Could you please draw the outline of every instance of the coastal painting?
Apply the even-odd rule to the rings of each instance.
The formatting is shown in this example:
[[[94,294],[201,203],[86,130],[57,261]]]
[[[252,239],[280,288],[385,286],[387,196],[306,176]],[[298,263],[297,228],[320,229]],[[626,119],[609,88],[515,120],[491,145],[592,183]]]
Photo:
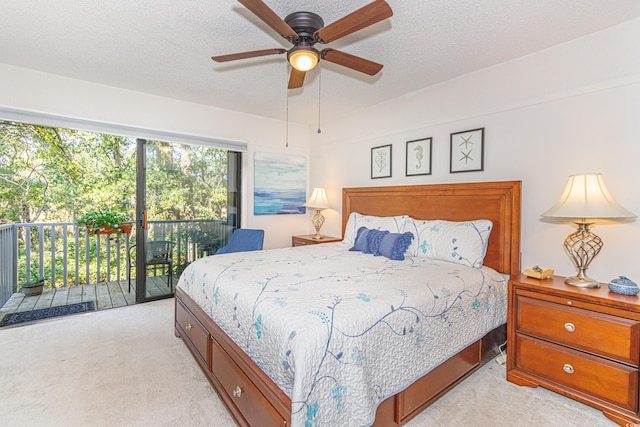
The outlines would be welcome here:
[[[301,214],[307,213],[304,204],[306,200],[306,158],[302,156],[297,156],[263,153],[254,153],[254,215]]]

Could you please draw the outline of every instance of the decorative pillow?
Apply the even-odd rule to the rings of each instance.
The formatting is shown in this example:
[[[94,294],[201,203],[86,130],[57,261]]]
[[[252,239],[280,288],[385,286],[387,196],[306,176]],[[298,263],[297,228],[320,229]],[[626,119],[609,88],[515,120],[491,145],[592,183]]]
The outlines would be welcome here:
[[[378,230],[370,230],[367,234],[366,240],[367,240],[366,248],[363,251],[363,253],[370,254],[376,254],[381,243],[384,237],[390,233],[386,230],[382,231]]]
[[[406,231],[411,231],[416,237],[409,248],[406,255],[424,257],[435,260],[448,261],[477,268],[481,268],[486,253],[488,241],[492,228],[492,222],[488,220],[480,220],[461,222],[453,222],[441,220],[426,221],[420,220],[414,220],[406,226]]]
[[[373,254],[376,256],[382,255],[392,260],[404,260],[405,256],[404,255],[414,237],[413,233],[409,232],[403,233],[390,233],[384,236],[377,251]]]
[[[370,231],[367,227],[360,227],[357,232],[356,238],[353,247],[348,250],[351,251],[363,251],[367,249],[367,236]]]
[[[404,229],[407,223],[413,219],[406,215],[399,216],[383,217],[363,215],[356,212],[352,212],[349,217],[345,229],[343,242],[353,244],[355,243],[357,231],[363,226],[369,229],[384,230],[394,233],[400,233],[405,231]]]

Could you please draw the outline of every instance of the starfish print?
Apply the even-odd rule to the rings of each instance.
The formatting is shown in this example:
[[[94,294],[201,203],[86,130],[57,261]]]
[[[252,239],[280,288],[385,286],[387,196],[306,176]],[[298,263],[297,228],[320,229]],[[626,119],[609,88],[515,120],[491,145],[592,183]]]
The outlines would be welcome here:
[[[464,151],[459,152],[463,155],[462,156],[459,160],[460,161],[464,160],[466,165],[467,163],[468,165],[468,161],[473,161],[473,159],[470,155],[472,151],[473,150],[470,150],[466,153],[462,152]]]
[[[466,147],[467,149],[469,144],[473,144],[474,143],[469,140],[471,139],[473,135],[469,135],[468,138],[461,136],[462,142],[458,145],[460,146],[465,145],[465,149]]]

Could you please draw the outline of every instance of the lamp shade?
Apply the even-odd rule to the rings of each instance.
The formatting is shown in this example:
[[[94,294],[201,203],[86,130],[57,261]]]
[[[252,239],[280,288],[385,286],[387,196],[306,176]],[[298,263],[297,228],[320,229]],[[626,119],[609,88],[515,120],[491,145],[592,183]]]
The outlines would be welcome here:
[[[634,218],[637,216],[621,206],[613,197],[608,190],[601,174],[585,174],[581,175],[571,175],[562,194],[556,203],[549,209],[541,215],[542,217],[563,218],[579,218],[583,219],[592,218],[617,218],[621,219],[626,218]]]
[[[304,205],[305,207],[317,209],[325,209],[332,208],[328,201],[326,194],[325,188],[314,188],[310,198],[308,200]]]
[[[301,49],[293,51],[289,54],[288,59],[290,63],[296,70],[304,72],[308,71],[312,69],[317,65],[319,58],[318,54],[312,50],[306,49]]]

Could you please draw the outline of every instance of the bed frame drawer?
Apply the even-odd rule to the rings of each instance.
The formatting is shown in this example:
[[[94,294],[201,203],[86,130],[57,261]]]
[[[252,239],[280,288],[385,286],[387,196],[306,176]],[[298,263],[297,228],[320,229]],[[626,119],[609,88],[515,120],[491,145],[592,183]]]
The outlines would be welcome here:
[[[286,427],[287,423],[269,403],[258,389],[244,373],[240,369],[213,337],[211,337],[211,353],[212,357],[211,370],[213,374],[221,384],[225,393],[229,398],[224,400],[236,406],[244,418],[249,426],[274,427],[279,426]]]
[[[634,320],[602,313],[598,313],[575,307],[518,295],[517,300],[517,312],[516,325],[518,332],[523,333],[614,359],[626,363],[638,366],[640,355],[636,350],[640,334],[640,323]]]
[[[403,422],[413,417],[418,412],[453,386],[451,378],[456,378],[456,382],[462,379],[480,365],[481,359],[481,341],[477,341],[432,370],[433,375],[429,376],[429,381],[418,380],[402,393],[400,408],[400,417]]]
[[[526,336],[518,334],[516,338],[517,354],[515,363],[518,368],[522,370],[577,390],[635,412],[638,410],[638,370],[627,365],[611,361],[568,348]]]
[[[176,300],[176,326],[181,332],[186,342],[192,350],[198,357],[201,363],[207,368],[210,366],[209,347],[208,343],[209,339],[209,332],[183,304],[180,300]]]

